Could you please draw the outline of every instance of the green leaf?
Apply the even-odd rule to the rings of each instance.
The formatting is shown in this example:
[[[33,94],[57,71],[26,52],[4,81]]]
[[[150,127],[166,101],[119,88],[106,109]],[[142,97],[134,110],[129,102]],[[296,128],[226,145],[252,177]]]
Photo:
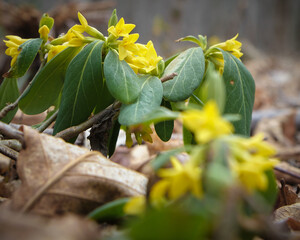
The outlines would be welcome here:
[[[99,95],[97,95],[102,97],[98,97],[96,105],[94,112],[95,114],[103,110],[115,101],[115,98],[111,96],[111,95],[108,89],[107,88],[106,82],[104,80],[103,86],[100,90]]]
[[[146,121],[143,122],[148,123],[157,123],[166,120],[173,120],[179,117],[179,112],[175,112],[168,109],[169,108],[162,107],[160,107],[156,109],[155,110],[148,114],[144,117]]]
[[[164,120],[164,121],[156,123],[154,127],[157,134],[161,140],[167,142],[171,137],[173,131],[174,125],[174,120]],[[165,108],[171,109],[171,105],[170,102],[163,100],[162,102],[162,106],[167,107]]]
[[[102,51],[103,41],[94,41],[88,45],[79,53],[74,58],[67,69],[65,83],[63,89],[61,104],[54,129],[54,134],[67,128],[81,123],[88,118],[95,107],[99,97],[101,97],[100,93],[103,86],[102,67]]]
[[[128,64],[124,60],[120,62],[118,55],[114,50],[110,50],[105,58],[104,63],[104,73],[106,80],[107,86],[112,96],[121,102],[127,104],[131,103],[135,101],[139,95],[141,90],[138,82],[139,80],[137,76]]]
[[[0,111],[8,104],[15,102],[19,96],[19,91],[17,83],[17,79],[13,78],[5,78],[2,83],[0,87]],[[3,122],[8,123],[12,120],[16,113],[18,109],[19,108],[15,108],[15,109],[11,111],[2,119],[0,120]]]
[[[175,156],[175,155],[180,153],[186,150],[182,147],[180,148],[178,148],[163,152],[158,155],[155,159],[151,161],[151,165],[154,170],[155,171],[159,170],[162,167],[169,161],[171,156]]]
[[[122,217],[126,214],[125,213],[123,209],[127,202],[129,202],[130,198],[121,198],[116,200],[115,200],[105,204],[97,208],[90,213],[89,213],[87,217],[90,219],[100,222],[103,221],[109,221],[117,219]]]
[[[21,49],[21,51],[17,58],[16,62],[8,72],[4,74],[4,77],[11,78],[18,78],[23,76],[27,71],[33,62],[38,52],[43,40],[39,38],[35,38],[37,39],[30,39],[25,42],[19,46],[19,49]]]
[[[164,72],[163,76],[169,75],[173,73],[177,73],[176,77],[163,83],[164,97],[166,100],[175,102],[180,101],[187,99],[200,84],[202,80],[204,74],[205,68],[205,60],[202,49],[199,47],[191,48],[183,52],[174,59],[166,68]]]
[[[118,119],[121,125],[132,125],[140,123],[148,119],[144,117],[153,111],[160,106],[162,99],[163,91],[161,82],[156,76],[150,76],[146,75],[148,76],[143,76],[139,77],[138,81],[140,82],[141,86],[141,93],[138,98],[137,101],[132,104],[128,105],[123,105],[121,108],[120,114]]]
[[[222,52],[224,59],[224,70],[223,77],[225,82],[226,94],[226,101],[224,111],[224,113],[234,114],[238,114],[241,116],[241,120],[233,123],[235,129],[235,133],[248,136],[250,135],[251,120],[252,116],[252,112],[254,101],[255,87],[255,83],[250,73],[246,68],[241,61],[231,54],[227,52],[220,49]]]
[[[61,92],[63,86],[65,75],[66,70],[69,64],[72,59],[78,52],[81,49],[79,48],[68,47],[57,55],[47,63],[44,67],[34,78],[30,87],[20,101],[19,106],[22,111],[27,114],[38,114],[46,110],[55,103]]]
[[[190,35],[185,37],[184,37],[177,40],[178,42],[181,41],[187,41],[192,42],[200,46],[202,45],[202,44],[199,39],[194,36]]]

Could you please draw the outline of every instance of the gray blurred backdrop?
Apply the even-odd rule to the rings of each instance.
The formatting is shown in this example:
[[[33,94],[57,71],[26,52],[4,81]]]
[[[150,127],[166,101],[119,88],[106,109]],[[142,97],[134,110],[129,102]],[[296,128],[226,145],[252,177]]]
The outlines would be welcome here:
[[[195,35],[200,34],[205,35],[209,38],[215,36],[219,37],[222,40],[233,37],[236,33],[240,33],[240,39],[260,50],[277,55],[284,55],[299,56],[300,48],[300,0],[187,0],[116,0],[103,2],[110,2],[108,11],[94,11],[93,15],[89,11],[92,20],[97,14],[99,18],[103,17],[104,22],[90,24],[103,30],[107,29],[104,23],[112,9],[116,8],[119,17],[124,17],[126,22],[137,24],[134,32],[138,32],[140,36],[139,42],[144,43],[151,39],[154,43],[160,55],[167,57],[186,46],[182,43],[175,43],[174,40],[187,35]],[[71,1],[53,0],[13,0],[5,1],[1,1],[16,5],[30,4],[32,8],[37,8],[42,12],[59,11],[60,7]],[[1,11],[0,19],[6,19],[5,11]],[[81,2],[92,4],[98,1],[81,0]]]

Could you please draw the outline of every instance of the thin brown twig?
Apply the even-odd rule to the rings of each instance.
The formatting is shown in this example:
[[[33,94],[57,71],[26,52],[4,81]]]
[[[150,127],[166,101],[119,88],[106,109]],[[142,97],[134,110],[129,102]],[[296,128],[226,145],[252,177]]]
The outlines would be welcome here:
[[[4,135],[7,138],[12,139],[16,139],[22,143],[23,146],[24,142],[24,136],[22,132],[14,128],[7,124],[0,121],[0,133]]]
[[[1,153],[7,156],[12,159],[17,160],[18,156],[18,152],[2,144],[0,144],[0,153]]]
[[[88,129],[93,126],[93,124],[99,122],[99,120],[104,118],[108,116],[109,115],[114,115],[118,112],[121,105],[121,103],[119,102],[115,102],[117,103],[111,105],[102,111],[92,117],[86,121],[76,126],[73,126],[66,129],[56,134],[55,137],[59,137],[65,139],[63,140],[68,140],[73,138],[77,136],[80,133]]]
[[[162,83],[167,81],[170,80],[171,80],[178,75],[178,74],[174,72],[175,73],[172,73],[163,77],[160,79]]]
[[[297,174],[282,168],[277,166],[275,166],[274,169],[285,174],[287,174],[295,178],[300,179],[300,175]]]
[[[45,120],[43,124],[39,127],[36,129],[40,132],[43,132],[48,126],[56,120],[58,114],[58,110],[57,110],[46,120]]]

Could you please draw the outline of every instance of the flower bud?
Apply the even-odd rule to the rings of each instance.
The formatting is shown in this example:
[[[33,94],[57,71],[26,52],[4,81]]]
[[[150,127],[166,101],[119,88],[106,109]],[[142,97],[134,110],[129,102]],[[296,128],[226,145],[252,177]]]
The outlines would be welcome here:
[[[54,22],[54,20],[51,16],[50,18],[48,14],[44,13],[41,19],[39,24],[39,28],[40,28],[45,25],[47,26],[49,30],[51,30],[53,26]]]
[[[116,13],[116,9],[114,9],[108,23],[108,28],[112,26],[115,26],[118,22],[118,18]]]

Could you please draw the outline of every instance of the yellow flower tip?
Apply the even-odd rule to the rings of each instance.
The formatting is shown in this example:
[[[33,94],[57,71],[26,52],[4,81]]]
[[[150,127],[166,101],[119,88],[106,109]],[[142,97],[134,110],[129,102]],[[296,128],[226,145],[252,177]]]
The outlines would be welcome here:
[[[40,37],[45,40],[47,40],[49,32],[50,32],[50,28],[49,30],[48,26],[44,25],[41,27],[40,27],[38,32],[40,33]]]
[[[124,37],[126,36],[134,29],[135,25],[133,24],[125,24],[125,21],[123,17],[122,17],[116,25],[117,26],[112,26],[108,28],[108,32],[113,35],[113,36],[117,38],[120,37]]]
[[[80,22],[83,27],[87,27],[88,25],[88,23],[85,17],[78,11],[78,18]]]
[[[141,195],[142,196],[136,196],[131,198],[130,201],[125,204],[124,208],[124,212],[129,215],[139,215],[143,213],[145,211],[146,207],[146,200],[145,196]]]

